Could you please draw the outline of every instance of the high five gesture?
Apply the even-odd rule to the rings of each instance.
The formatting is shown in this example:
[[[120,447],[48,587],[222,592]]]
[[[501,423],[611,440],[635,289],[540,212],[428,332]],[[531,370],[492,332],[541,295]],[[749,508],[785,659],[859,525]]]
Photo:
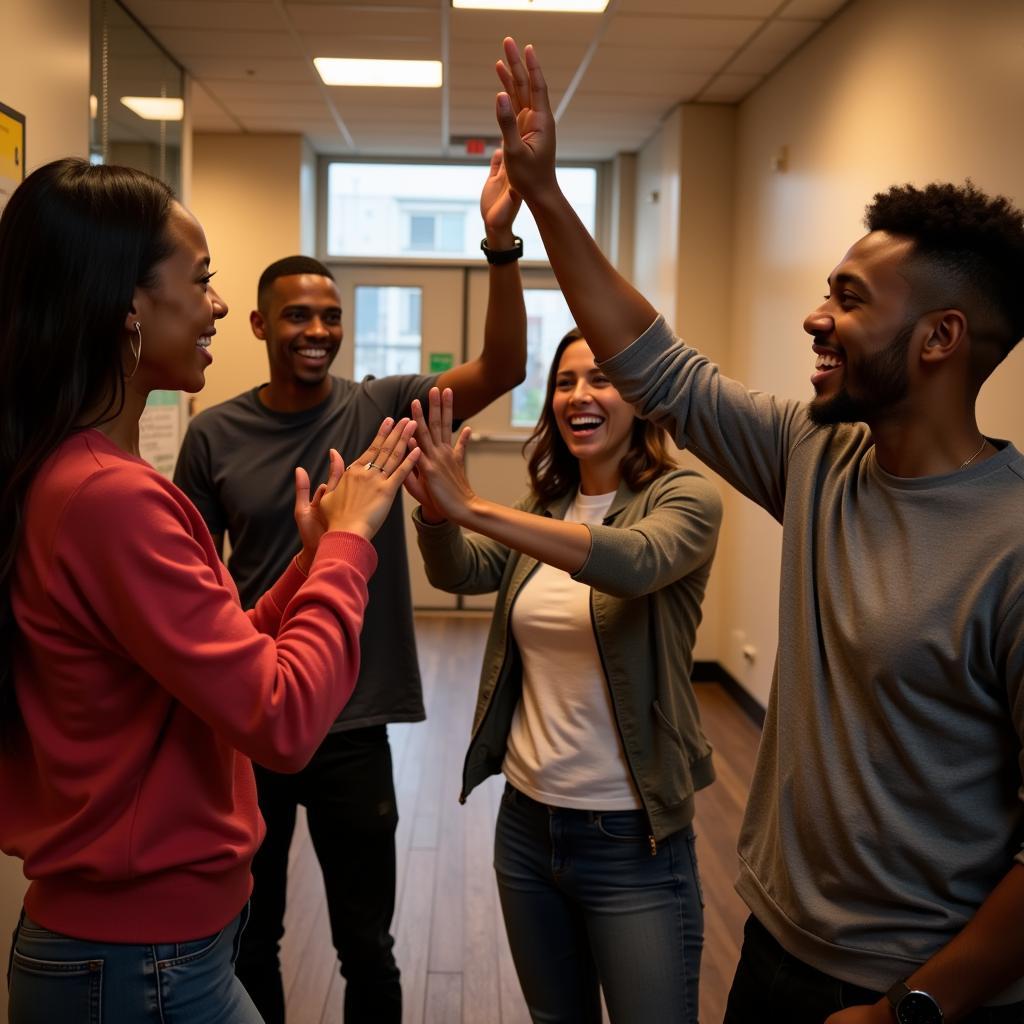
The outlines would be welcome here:
[[[505,59],[496,63],[496,71],[505,91],[497,95],[497,118],[503,139],[504,164],[511,186],[526,201],[535,218],[553,270],[575,320],[598,359],[607,359],[630,344],[656,319],[656,311],[608,262],[558,187],[555,172],[555,126],[547,86],[534,48],[528,44],[521,55],[513,38],[503,40]]]
[[[498,94],[496,104],[498,122],[503,138],[506,171],[513,188],[527,200],[543,193],[545,189],[557,189],[555,178],[555,125],[545,80],[532,46],[527,44],[522,59],[514,39],[507,38],[503,41],[505,60],[496,62],[496,71],[505,91]]]

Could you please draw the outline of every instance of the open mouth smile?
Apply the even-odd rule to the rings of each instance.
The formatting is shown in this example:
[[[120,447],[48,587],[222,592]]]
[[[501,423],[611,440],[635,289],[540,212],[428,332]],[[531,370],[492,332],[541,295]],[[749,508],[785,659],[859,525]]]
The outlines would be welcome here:
[[[298,347],[293,350],[302,358],[314,362],[320,362],[327,358],[329,351],[328,347],[319,346]]]
[[[574,436],[583,437],[591,435],[604,424],[605,418],[596,414],[576,414],[568,417],[567,421],[568,425]]]
[[[845,366],[845,361],[842,355],[832,350],[814,346],[813,348],[817,356],[815,367],[815,371],[810,378],[813,385],[818,386]]]

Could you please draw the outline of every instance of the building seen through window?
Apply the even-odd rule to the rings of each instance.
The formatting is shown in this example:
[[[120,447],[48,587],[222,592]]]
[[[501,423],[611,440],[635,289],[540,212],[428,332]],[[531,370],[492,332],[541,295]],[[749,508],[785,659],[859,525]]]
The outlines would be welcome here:
[[[479,197],[487,172],[487,165],[355,163],[331,162],[327,176],[327,257],[344,257],[460,259],[479,259],[483,227],[479,211]],[[570,167],[557,170],[561,186],[586,227],[594,231],[597,193],[597,175],[594,167]],[[516,219],[516,232],[524,241],[524,257],[531,260],[546,260],[538,229],[525,205]]]

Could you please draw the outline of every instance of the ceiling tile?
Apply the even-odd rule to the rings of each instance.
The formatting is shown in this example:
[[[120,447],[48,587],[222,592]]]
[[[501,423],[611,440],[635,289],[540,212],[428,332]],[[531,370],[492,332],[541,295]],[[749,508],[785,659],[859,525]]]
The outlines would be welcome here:
[[[768,24],[752,43],[730,63],[726,69],[731,74],[767,74],[775,69],[821,26],[822,22],[807,20],[794,20],[790,21],[776,21]]]
[[[358,36],[374,36],[384,39],[429,38],[439,41],[441,30],[441,18],[437,7],[420,11],[406,9],[396,12],[375,4],[371,7],[366,5],[356,8],[343,6],[302,3],[288,5],[287,11],[291,21],[298,31],[318,37],[331,35]]]
[[[680,102],[688,100],[708,83],[712,76],[703,74],[669,73],[659,70],[648,70],[644,69],[632,73],[627,80],[617,83],[613,80],[605,78],[585,78],[580,90],[592,95],[632,95],[641,97],[654,93],[662,94],[666,91],[674,93]]]
[[[201,26],[206,32],[235,31],[240,26],[257,31],[281,31],[284,27],[280,14],[269,0],[247,0],[236,2],[221,0],[120,0],[158,39],[163,28],[193,29]]]
[[[724,74],[717,77],[706,90],[700,93],[699,102],[718,103],[739,103],[755,87],[763,80],[763,76],[759,75],[731,74]]]
[[[603,40],[603,45],[623,45],[649,49],[680,48],[731,48],[741,46],[763,22],[757,19],[735,19],[631,16],[615,15]]]
[[[440,155],[442,105],[447,101],[450,133],[494,136],[494,95],[500,87],[493,70],[506,33],[537,46],[555,105],[561,101],[595,38],[601,41],[558,126],[562,156],[601,157],[642,145],[677,102],[737,102],[813,33],[817,23],[844,5],[842,0],[791,0],[777,16],[780,0],[620,0],[610,15],[547,15],[534,12],[487,12],[444,10],[449,0],[127,0],[127,5],[197,81],[191,116],[199,129],[305,133],[315,146],[350,153],[331,115],[332,104],[355,136],[361,154]],[[306,55],[440,59],[444,23],[450,28],[444,90],[329,88],[326,96]],[[159,92],[166,74],[151,61],[119,69],[117,82],[142,92]]]
[[[217,96],[222,101],[271,99],[299,103],[323,102],[322,93],[311,78],[307,81],[298,83],[284,82],[272,82],[250,78],[242,80],[232,79],[220,79],[208,77],[203,82],[215,91]]]
[[[302,57],[301,53],[289,35],[281,30],[264,32],[236,31],[214,33],[199,29],[185,29],[173,28],[160,31],[161,41],[176,58],[186,65],[195,57],[233,58],[253,60],[267,58]]]
[[[657,49],[620,46],[607,46],[600,49],[593,60],[588,71],[588,78],[593,75],[608,76],[611,80],[626,79],[638,68],[649,70],[663,69],[673,73],[685,73],[708,74],[720,71],[733,57],[736,48],[670,49]]]
[[[690,17],[694,16],[716,18],[747,17],[766,18],[772,15],[779,6],[779,0],[619,0],[616,12],[624,14],[670,14]]]
[[[228,80],[283,83],[309,83],[314,81],[316,73],[309,61],[299,56],[288,59],[240,57],[226,58],[207,55],[196,55],[189,58],[186,68],[200,80]]]
[[[365,8],[370,2],[374,7],[395,8],[397,13],[401,13],[408,8],[422,8],[427,9],[436,8],[439,0],[284,0],[286,9],[290,10],[294,7],[303,7],[312,6]]]
[[[790,0],[789,4],[783,10],[779,16],[785,19],[792,18],[809,18],[823,20],[830,18],[848,4],[849,0]]]

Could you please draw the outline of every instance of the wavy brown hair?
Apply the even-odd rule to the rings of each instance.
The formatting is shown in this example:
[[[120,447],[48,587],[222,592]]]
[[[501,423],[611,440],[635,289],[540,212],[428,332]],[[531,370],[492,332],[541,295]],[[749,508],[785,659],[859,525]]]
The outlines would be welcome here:
[[[564,496],[577,488],[580,481],[579,462],[569,449],[560,433],[552,407],[558,370],[563,353],[571,343],[586,340],[579,328],[573,328],[559,341],[549,371],[543,405],[537,425],[524,446],[524,454],[533,445],[527,464],[533,492],[541,501],[552,501]],[[629,448],[619,464],[620,474],[632,491],[638,491],[662,474],[678,468],[667,447],[667,434],[663,427],[635,416]]]

